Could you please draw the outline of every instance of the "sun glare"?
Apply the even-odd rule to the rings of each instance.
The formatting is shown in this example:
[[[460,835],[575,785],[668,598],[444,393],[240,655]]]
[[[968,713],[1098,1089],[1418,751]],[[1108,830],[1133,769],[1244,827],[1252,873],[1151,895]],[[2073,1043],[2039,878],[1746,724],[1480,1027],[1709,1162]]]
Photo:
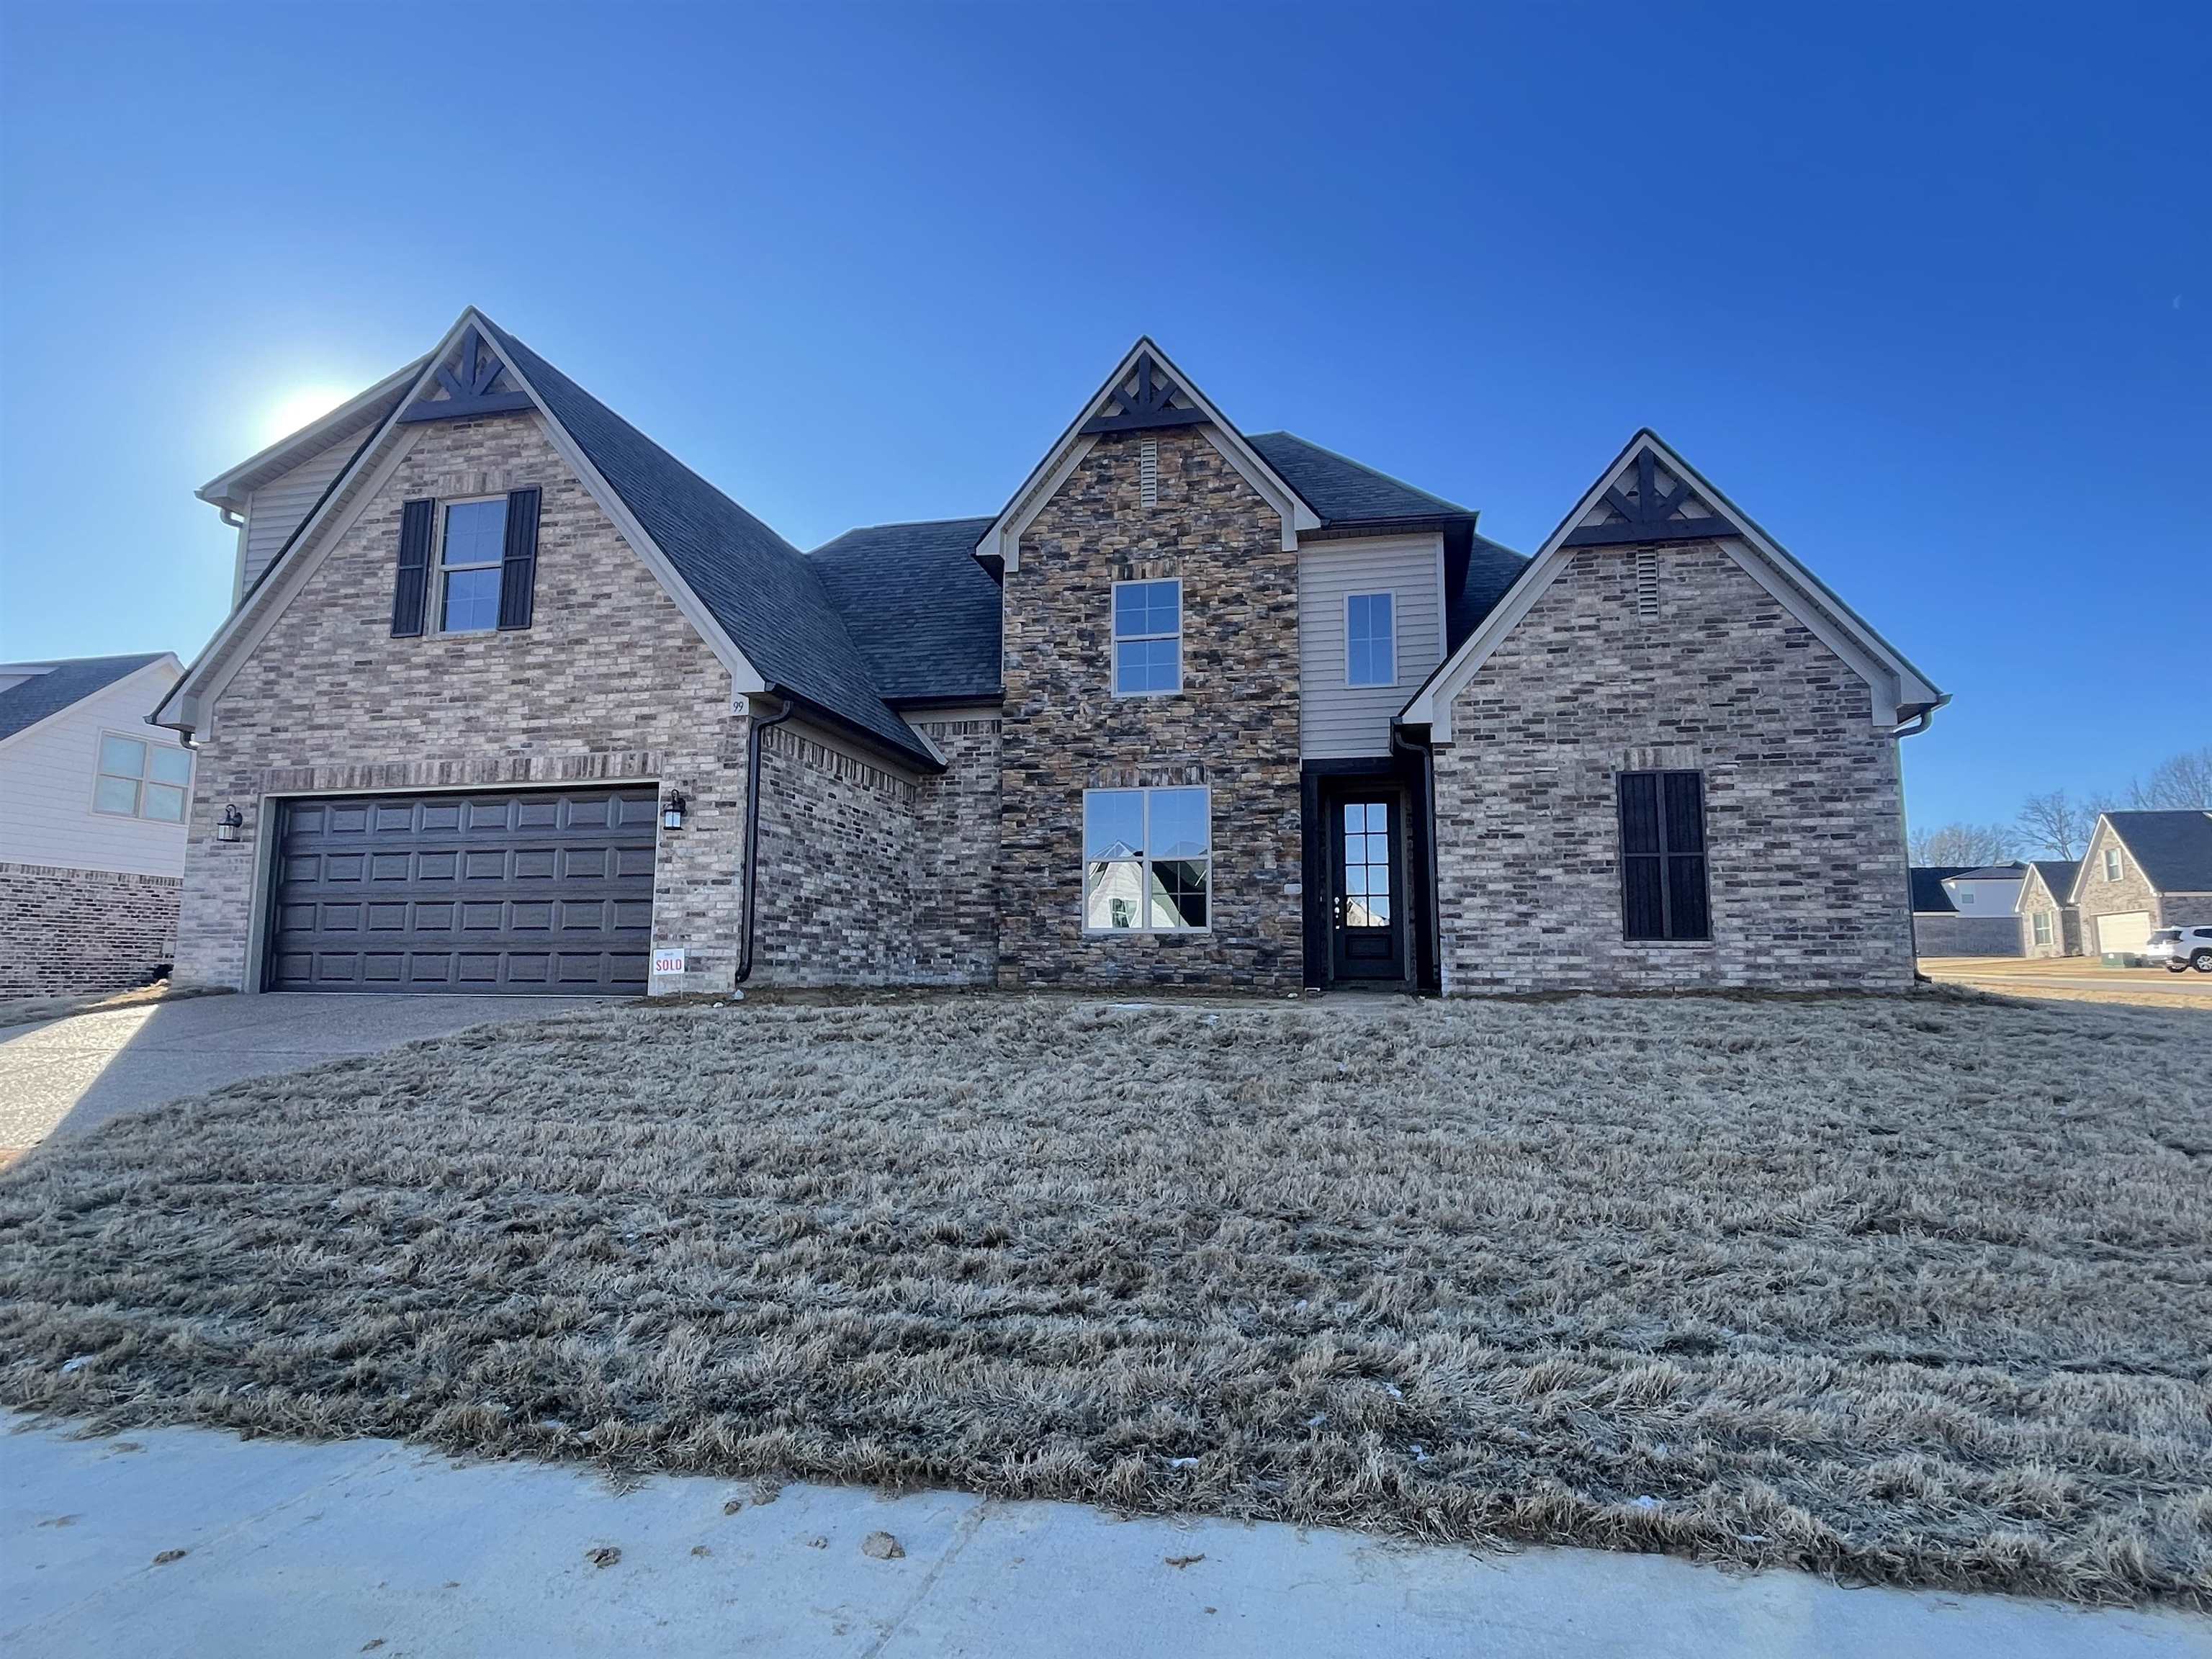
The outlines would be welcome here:
[[[273,405],[263,422],[264,441],[270,443],[303,428],[345,401],[348,393],[325,386],[312,386],[293,392]]]

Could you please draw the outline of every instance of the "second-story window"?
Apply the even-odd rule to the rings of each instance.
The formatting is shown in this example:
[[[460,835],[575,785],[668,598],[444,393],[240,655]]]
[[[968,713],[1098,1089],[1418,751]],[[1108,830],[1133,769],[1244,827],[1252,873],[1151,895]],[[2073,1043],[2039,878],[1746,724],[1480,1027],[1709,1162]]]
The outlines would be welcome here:
[[[1395,652],[1394,594],[1387,592],[1347,594],[1346,603],[1346,684],[1351,687],[1387,687],[1397,684]]]
[[[2118,848],[2108,847],[2104,850],[2102,862],[2105,880],[2116,882],[2121,878],[2123,866],[2121,854]]]
[[[94,810],[99,813],[181,823],[185,815],[192,765],[191,752],[177,746],[106,732],[99,740]]]
[[[1113,588],[1112,688],[1116,696],[1170,695],[1181,690],[1182,584],[1179,578],[1117,582]]]
[[[447,633],[489,631],[498,625],[507,501],[503,498],[452,502],[446,506],[439,565],[441,600],[440,630]]]

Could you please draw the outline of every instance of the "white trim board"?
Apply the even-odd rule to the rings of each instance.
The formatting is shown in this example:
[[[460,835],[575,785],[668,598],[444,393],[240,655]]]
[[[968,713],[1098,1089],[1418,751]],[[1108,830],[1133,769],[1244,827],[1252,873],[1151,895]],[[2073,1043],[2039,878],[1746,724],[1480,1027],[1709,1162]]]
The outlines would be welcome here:
[[[1565,544],[1571,532],[1597,510],[1606,495],[1646,452],[1708,505],[1717,523],[1711,540],[1795,617],[1865,680],[1874,692],[1874,723],[1887,729],[1940,707],[1949,700],[1862,618],[1653,433],[1646,428],[1638,432],[1553,532],[1514,584],[1481,623],[1419,688],[1398,716],[1399,725],[1427,725],[1434,744],[1451,743],[1451,707],[1458,694],[1570,563],[1577,550]]]
[[[488,349],[498,352],[489,324],[475,307],[469,307],[422,362],[413,383],[343,472],[244,605],[234,611],[147,720],[185,732],[206,732],[216,701],[294,597],[381,490],[427,427],[399,420],[413,402],[428,392],[439,366],[471,325],[479,328]],[[526,395],[546,436],[589,494],[732,677],[732,709],[744,696],[765,690],[765,682],[555,416],[520,367],[501,356],[507,374]]]
[[[164,653],[150,662],[56,709],[14,732],[0,738],[0,750],[40,732],[51,722],[61,718],[91,698],[112,691],[157,670],[167,669],[178,672],[181,684],[182,665],[174,653]]]
[[[1095,444],[1096,435],[1082,433],[1081,427],[1104,407],[1143,356],[1148,355],[1167,373],[1206,419],[1198,428],[1280,518],[1280,550],[1295,550],[1300,532],[1320,529],[1321,517],[1259,454],[1149,337],[1140,337],[1035,467],[975,546],[977,557],[999,557],[1008,573],[1019,570],[1019,538]]]

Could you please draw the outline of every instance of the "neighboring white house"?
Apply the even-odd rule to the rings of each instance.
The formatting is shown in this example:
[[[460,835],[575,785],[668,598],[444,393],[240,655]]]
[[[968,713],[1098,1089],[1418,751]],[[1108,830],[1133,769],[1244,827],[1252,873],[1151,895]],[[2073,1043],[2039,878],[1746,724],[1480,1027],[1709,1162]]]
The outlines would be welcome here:
[[[182,675],[173,653],[122,656],[0,664],[0,996],[114,989],[145,982],[173,960],[194,756],[172,732],[146,725],[146,717]]]
[[[1946,878],[1943,884],[1960,915],[1968,917],[2014,916],[2016,912],[2018,896],[2028,870],[2025,863],[2014,862],[1966,870]]]

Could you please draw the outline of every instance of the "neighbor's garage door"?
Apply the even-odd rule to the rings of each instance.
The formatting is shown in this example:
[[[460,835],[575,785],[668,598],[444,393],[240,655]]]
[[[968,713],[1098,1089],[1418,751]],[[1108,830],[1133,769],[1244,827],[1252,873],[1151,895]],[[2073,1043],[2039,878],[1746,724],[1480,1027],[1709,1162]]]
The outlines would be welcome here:
[[[300,799],[280,803],[269,982],[270,989],[520,994],[643,993],[648,975],[657,794],[649,789]]]
[[[2149,912],[2131,912],[2105,915],[2097,919],[2098,944],[2100,953],[2139,953],[2147,944],[2151,930],[2151,920]]]

